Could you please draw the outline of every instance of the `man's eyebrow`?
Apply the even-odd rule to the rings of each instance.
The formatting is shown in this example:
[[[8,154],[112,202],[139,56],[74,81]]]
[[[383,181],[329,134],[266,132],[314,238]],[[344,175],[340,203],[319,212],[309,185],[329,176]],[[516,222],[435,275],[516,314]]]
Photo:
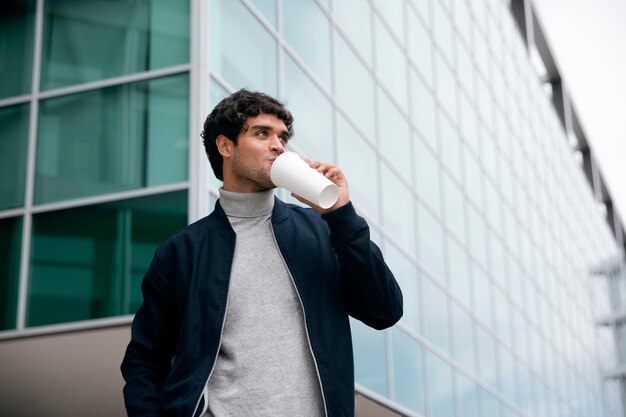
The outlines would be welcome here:
[[[251,126],[251,129],[260,130],[273,130],[272,126],[268,125],[259,124]],[[285,135],[288,136],[289,134],[288,130],[282,130],[281,135]]]
[[[252,126],[251,129],[257,129],[272,130],[272,127],[268,125],[257,124]]]

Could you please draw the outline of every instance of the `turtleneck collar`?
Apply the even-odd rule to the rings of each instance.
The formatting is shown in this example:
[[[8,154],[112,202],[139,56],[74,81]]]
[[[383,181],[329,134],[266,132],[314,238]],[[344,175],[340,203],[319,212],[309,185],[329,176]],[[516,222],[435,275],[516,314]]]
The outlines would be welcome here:
[[[265,191],[253,193],[247,193],[226,191],[221,186],[219,190],[220,198],[220,203],[225,213],[229,217],[233,217],[248,218],[259,217],[271,214],[274,204],[274,194],[272,189]]]

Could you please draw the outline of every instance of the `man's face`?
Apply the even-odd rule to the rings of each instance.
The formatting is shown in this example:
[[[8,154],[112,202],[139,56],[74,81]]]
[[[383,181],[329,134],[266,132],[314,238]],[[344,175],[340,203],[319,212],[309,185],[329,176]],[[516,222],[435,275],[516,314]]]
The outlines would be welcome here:
[[[257,116],[248,118],[244,126],[244,130],[239,135],[237,144],[230,142],[230,154],[224,156],[224,189],[229,191],[246,192],[253,192],[264,191],[275,187],[270,178],[270,171],[273,161],[284,152],[289,137],[285,123],[275,115],[269,114],[261,114]]]

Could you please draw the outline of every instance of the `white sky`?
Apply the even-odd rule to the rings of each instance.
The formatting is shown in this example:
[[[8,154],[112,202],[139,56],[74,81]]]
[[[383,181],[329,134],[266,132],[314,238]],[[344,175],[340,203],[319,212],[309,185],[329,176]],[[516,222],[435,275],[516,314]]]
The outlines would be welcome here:
[[[600,165],[603,176],[613,198],[614,205],[620,214],[622,225],[626,223],[626,128],[626,0],[534,0],[533,2],[565,84],[569,91],[591,147]]]

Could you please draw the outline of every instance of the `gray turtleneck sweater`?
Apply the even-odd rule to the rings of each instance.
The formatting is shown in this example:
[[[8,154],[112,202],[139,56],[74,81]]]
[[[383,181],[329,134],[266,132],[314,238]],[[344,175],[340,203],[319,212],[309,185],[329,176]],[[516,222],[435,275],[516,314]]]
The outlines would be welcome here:
[[[231,273],[227,308],[219,354],[205,391],[208,408],[205,416],[324,416],[320,384],[306,332],[302,306],[293,281],[275,241],[271,221],[274,198],[272,190],[259,193],[235,193],[220,189],[220,202],[236,234],[236,247]]]

